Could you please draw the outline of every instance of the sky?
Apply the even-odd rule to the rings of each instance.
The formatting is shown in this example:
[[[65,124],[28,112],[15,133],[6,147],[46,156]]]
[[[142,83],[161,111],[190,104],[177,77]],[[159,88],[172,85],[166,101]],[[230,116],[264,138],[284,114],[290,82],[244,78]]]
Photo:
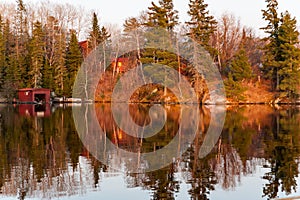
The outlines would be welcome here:
[[[89,10],[93,10],[97,12],[100,19],[100,23],[105,24],[116,24],[122,27],[123,21],[129,17],[138,16],[141,11],[146,10],[150,6],[152,1],[156,2],[157,4],[158,0],[50,0],[62,3],[68,3],[82,6]],[[241,22],[241,24],[249,27],[253,27],[257,34],[257,35],[261,35],[263,32],[259,30],[259,28],[265,26],[266,22],[262,18],[262,14],[261,9],[266,9],[266,4],[264,0],[206,0],[205,3],[209,4],[208,8],[211,14],[218,18],[225,12],[234,14]],[[287,10],[298,20],[298,28],[300,25],[300,0],[278,0],[280,13]],[[189,0],[173,0],[175,9],[179,11],[180,19],[181,23],[189,19],[187,14]],[[24,0],[24,2],[37,2],[42,0]],[[8,1],[16,1],[14,0],[5,0]]]

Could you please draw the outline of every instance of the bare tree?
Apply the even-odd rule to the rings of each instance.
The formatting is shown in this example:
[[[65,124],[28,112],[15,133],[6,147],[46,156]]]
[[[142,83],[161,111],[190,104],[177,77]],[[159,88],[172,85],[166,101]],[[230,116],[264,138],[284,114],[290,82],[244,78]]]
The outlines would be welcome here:
[[[221,17],[218,22],[218,26],[217,30],[212,38],[212,44],[218,51],[218,63],[221,70],[224,69],[233,57],[238,49],[241,40],[242,34],[241,30],[240,20],[235,18],[236,17],[232,14],[224,13]]]
[[[15,4],[11,3],[0,3],[1,18],[2,17],[4,19],[8,19],[9,21],[13,21],[13,17],[15,12]]]
[[[84,33],[87,32],[87,30],[83,27],[88,27],[89,19],[86,14],[87,12],[84,8],[80,6],[80,7],[77,8],[77,29],[76,27],[77,33],[77,38],[86,38],[87,36],[88,35]]]

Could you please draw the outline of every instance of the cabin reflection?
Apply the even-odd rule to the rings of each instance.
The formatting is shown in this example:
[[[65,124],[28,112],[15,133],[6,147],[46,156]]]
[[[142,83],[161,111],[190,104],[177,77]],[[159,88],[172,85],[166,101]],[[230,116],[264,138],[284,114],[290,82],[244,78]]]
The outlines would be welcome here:
[[[19,108],[19,114],[22,116],[26,116],[43,117],[49,117],[51,114],[51,109],[50,104],[20,104],[18,110]]]

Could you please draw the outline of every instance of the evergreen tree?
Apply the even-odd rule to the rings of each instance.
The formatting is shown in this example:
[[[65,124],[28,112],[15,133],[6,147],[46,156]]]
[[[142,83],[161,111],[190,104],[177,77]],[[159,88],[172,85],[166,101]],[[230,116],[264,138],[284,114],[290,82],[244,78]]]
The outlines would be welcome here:
[[[299,124],[298,120],[299,116],[299,111],[293,107],[291,107],[284,110],[277,110],[271,117],[271,122],[270,130],[266,131],[266,134],[264,140],[264,153],[268,164],[266,169],[269,168],[266,172],[262,177],[266,182],[263,188],[263,197],[267,196],[270,200],[278,197],[279,191],[288,195],[297,192],[297,178],[299,174],[299,165],[298,161],[299,149],[299,141],[300,141],[298,132],[299,128]]]
[[[14,19],[13,23],[7,19],[5,24],[1,25],[2,27],[2,46],[4,43],[5,49],[2,53],[2,56],[5,55],[5,59],[1,59],[2,65],[4,64],[6,68],[2,68],[4,74],[2,86],[3,90],[2,91],[5,98],[11,99],[16,96],[16,90],[25,86],[25,84],[28,79],[27,68],[30,64],[27,62],[28,54],[28,32],[26,28],[27,22],[25,17],[26,15],[26,10],[22,0],[17,0],[17,9],[13,15]]]
[[[109,47],[109,43],[107,43],[107,41],[110,37],[111,36],[108,32],[106,28],[103,25],[100,29],[100,27],[98,23],[98,19],[96,13],[93,13],[92,28],[92,29],[90,32],[89,38],[88,40],[89,50],[91,51],[93,50],[101,44],[102,48],[103,56],[103,63],[105,67],[106,65],[106,52],[108,45]]]
[[[278,67],[279,85],[278,87],[281,93],[281,96],[286,96],[292,98],[298,97],[299,93],[299,85],[300,71],[299,73],[300,65],[300,49],[295,46],[299,43],[299,33],[297,30],[297,23],[295,18],[291,18],[291,15],[286,11],[281,17],[281,24],[279,28],[278,36],[278,40],[280,47],[278,54],[279,54],[279,63],[278,61],[280,67]]]
[[[93,50],[103,41],[101,37],[101,32],[98,22],[97,14],[94,11],[93,15],[92,24],[92,29],[89,34],[88,42],[88,46],[90,50]]]
[[[147,40],[146,43],[146,47],[148,47],[142,54],[141,62],[145,64],[146,63],[157,63],[174,67],[178,67],[177,56],[169,52],[174,52],[175,49],[172,43],[172,38],[174,38],[174,29],[177,24],[178,26],[178,11],[174,9],[173,0],[159,0],[159,5],[156,5],[153,1],[151,7],[148,7],[148,20],[144,25],[150,28],[146,35]],[[152,74],[153,77],[158,80],[163,80],[166,84],[168,81],[167,74],[169,73],[167,69],[163,72],[149,70],[149,68],[145,68],[146,73]],[[167,89],[168,88],[164,87],[164,96],[168,95],[167,94]],[[153,27],[161,29],[150,29]]]
[[[45,63],[43,68],[42,77],[43,78],[42,85],[43,88],[47,88],[53,91],[55,90],[54,73],[53,67],[50,65],[47,59],[45,59]]]
[[[271,38],[277,39],[278,35],[279,25],[280,20],[278,16],[277,9],[278,11],[278,4],[277,0],[265,0],[265,1],[267,4],[267,8],[266,10],[262,10],[263,14],[263,19],[267,21],[268,21],[268,25],[266,27],[260,28],[263,30],[268,34],[269,34]]]
[[[142,25],[138,20],[137,18],[132,17],[127,19],[126,19],[123,25],[124,29],[124,32],[128,33],[139,29]]]
[[[145,24],[146,26],[153,27],[157,26],[161,27],[166,28],[166,22],[167,22],[165,18],[164,13],[165,12],[162,8],[158,6],[153,2],[151,2],[152,6],[147,8],[149,9],[148,13],[148,20]]]
[[[158,5],[157,5],[153,2],[152,1],[152,6],[147,9],[149,9],[148,14],[148,22],[144,25],[151,27],[159,27],[167,29],[169,31],[173,31],[174,27],[179,24],[178,23],[178,11],[174,9],[173,0],[160,0]]]
[[[59,58],[56,52],[59,48],[59,42],[59,24],[58,20],[54,17],[53,16],[49,16],[47,20],[47,22],[44,27],[45,32],[46,50],[45,59],[45,63],[43,75],[43,87],[51,89],[53,91],[57,91],[57,88],[55,84],[55,68],[58,62],[58,58]]]
[[[63,95],[64,87],[66,79],[67,74],[66,73],[65,65],[66,47],[66,36],[64,28],[60,24],[59,20],[52,16],[49,16],[46,25],[44,26],[45,32],[46,50],[45,63],[43,75],[44,77],[43,86],[50,89],[59,95]]]
[[[188,35],[201,45],[213,56],[217,55],[216,49],[215,49],[209,44],[212,34],[216,31],[216,27],[217,23],[213,16],[209,15],[209,11],[207,9],[208,4],[204,4],[204,0],[190,0],[189,7],[188,15],[191,17],[190,21],[186,22],[188,26],[189,30]]]
[[[141,29],[142,25],[137,18],[132,17],[132,18],[127,19],[123,25],[125,34],[127,37],[128,38],[132,39],[135,43],[136,41],[137,53],[138,58],[139,60],[141,56],[140,47],[140,38],[142,34],[142,33]]]
[[[102,45],[103,58],[103,62],[104,66],[107,66],[106,57],[106,52],[109,47],[110,43],[111,42],[108,42],[111,35],[110,35],[107,30],[103,25],[100,32],[101,43]]]
[[[42,24],[38,21],[34,23],[34,26],[32,38],[30,43],[31,67],[29,73],[31,76],[30,87],[32,87],[37,88],[42,86],[42,73],[44,62],[45,43],[44,40],[44,33],[42,28]]]
[[[54,67],[54,74],[55,86],[55,90],[56,94],[61,95],[66,95],[65,90],[66,75],[67,76],[65,64],[66,60],[66,35],[65,33],[61,28],[56,37],[57,39],[56,49],[55,52],[56,56],[55,60],[56,60]]]
[[[245,90],[236,80],[235,82],[231,73],[229,73],[228,79],[224,81],[224,82],[226,93],[227,98],[230,98],[234,100],[244,100],[244,96],[242,94]]]
[[[159,2],[161,6],[166,12],[165,16],[167,20],[167,30],[172,31],[177,24],[178,26],[178,19],[179,19],[178,15],[178,11],[173,9],[175,8],[174,7],[173,0],[160,0]]]
[[[278,51],[279,49],[278,36],[280,21],[280,17],[279,19],[277,11],[278,9],[278,4],[277,0],[265,0],[267,4],[267,8],[266,10],[262,10],[263,14],[263,19],[267,21],[268,23],[266,27],[260,28],[265,31],[266,34],[268,34],[268,37],[264,38],[267,44],[266,44],[264,48],[263,65],[263,69],[267,77],[267,78],[271,79],[272,83],[272,88],[274,89],[278,89],[279,83],[279,78],[278,69],[279,65],[278,60],[279,62],[279,56]]]
[[[6,19],[6,23],[4,24],[3,31],[3,35],[6,45],[6,63],[7,67],[5,69],[5,74],[6,74],[4,82],[3,91],[4,97],[10,100],[15,97],[16,97],[16,90],[24,86],[21,81],[21,71],[17,61],[16,50],[15,45],[16,47],[16,36],[12,31],[10,28],[10,21]]]
[[[107,30],[103,25],[101,28],[100,34],[100,38],[101,40],[99,41],[103,42],[109,39],[111,35],[110,35]]]
[[[267,42],[264,49],[263,68],[266,73],[267,77],[271,79],[274,90],[275,89],[279,92],[281,97],[285,97],[294,98],[298,96],[298,91],[299,80],[298,82],[299,74],[298,70],[299,68],[299,50],[294,46],[299,43],[298,38],[299,33],[296,29],[296,20],[291,18],[290,14],[287,12],[278,17],[277,10],[278,4],[276,0],[266,0],[267,4],[267,10],[263,10],[263,17],[268,23],[267,27],[262,28],[269,36],[266,38]]]
[[[3,33],[3,24],[1,14],[0,16],[0,90],[2,93],[2,89],[4,82],[5,75],[6,59],[6,48],[5,39]]]
[[[241,81],[249,79],[252,77],[252,69],[246,52],[244,47],[245,43],[245,34],[243,34],[243,37],[240,45],[239,50],[233,58],[229,67],[229,72],[228,79],[224,81],[225,88],[227,97],[232,99],[235,100],[244,100],[243,92],[245,92],[246,88],[241,85]]]
[[[30,59],[28,59],[29,53],[29,39],[28,20],[27,16],[28,16],[27,10],[23,0],[17,0],[17,6],[16,10],[15,19],[12,24],[13,24],[13,29],[15,38],[14,39],[14,51],[13,56],[15,60],[16,61],[13,61],[20,74],[20,76],[14,76],[16,77],[14,78],[19,77],[18,80],[19,84],[18,87],[22,87],[26,86],[27,81],[30,81],[30,77],[28,75],[28,69],[30,65]],[[14,89],[18,89],[20,88],[16,88]]]
[[[80,67],[83,60],[81,52],[78,43],[78,41],[75,30],[71,32],[71,37],[69,42],[68,47],[66,54],[66,68],[68,72],[68,81],[66,85],[67,87],[66,92],[67,96],[71,96],[72,94],[73,85],[75,81],[78,70]]]
[[[232,61],[230,66],[229,67],[230,72],[234,81],[242,81],[242,80],[251,78],[252,74],[252,71],[251,66],[248,59],[245,49],[242,47],[238,53],[235,56]]]

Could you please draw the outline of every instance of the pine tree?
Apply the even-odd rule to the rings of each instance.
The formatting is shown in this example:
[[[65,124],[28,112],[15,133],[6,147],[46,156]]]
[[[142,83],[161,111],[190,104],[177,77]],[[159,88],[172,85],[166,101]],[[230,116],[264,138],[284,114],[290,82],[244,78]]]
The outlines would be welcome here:
[[[103,26],[101,27],[100,36],[100,41],[103,42],[109,39],[111,35],[108,33],[107,29]]]
[[[16,47],[16,36],[10,28],[10,22],[7,18],[5,25],[4,23],[3,31],[3,35],[6,45],[5,43],[6,49],[6,64],[5,73],[6,75],[4,81],[3,91],[4,97],[10,100],[15,97],[16,97],[16,90],[25,85],[23,84],[22,83],[20,66],[19,68],[18,64],[15,45]]]
[[[148,7],[148,20],[144,25],[150,28],[146,35],[147,40],[146,44],[146,48],[141,59],[141,63],[157,63],[170,66],[178,67],[177,58],[175,54],[169,53],[175,50],[174,46],[172,43],[172,39],[175,36],[174,31],[175,26],[178,25],[178,11],[174,9],[173,0],[159,0],[159,5],[156,5],[153,1],[151,7]],[[147,68],[145,68],[146,73],[152,74],[153,77],[158,80],[164,80],[164,82],[169,82],[167,77],[168,71],[160,72],[152,71]],[[168,95],[167,94],[167,89],[168,88],[164,87],[164,96]],[[152,29],[152,27],[158,28],[160,29]]]
[[[145,24],[146,26],[153,27],[157,26],[165,28],[167,27],[166,22],[167,24],[167,21],[164,16],[165,12],[162,8],[158,6],[153,2],[151,2],[152,6],[147,8],[149,9],[148,13],[148,20]]]
[[[278,16],[277,9],[278,11],[278,4],[277,0],[265,0],[265,1],[267,4],[267,8],[266,10],[262,10],[263,14],[263,19],[267,21],[268,21],[268,25],[266,27],[260,28],[265,31],[265,33],[269,34],[271,38],[277,39],[278,35],[279,26],[280,20]]]
[[[124,28],[124,32],[128,33],[139,29],[142,25],[138,20],[137,18],[133,17],[126,19],[123,25]]]
[[[264,48],[263,65],[263,69],[267,77],[267,78],[271,79],[272,83],[272,88],[274,89],[278,89],[279,85],[279,78],[278,69],[279,65],[278,60],[279,62],[279,56],[278,52],[280,47],[279,48],[278,37],[279,27],[280,23],[280,19],[277,12],[278,8],[278,4],[277,0],[265,0],[267,4],[267,8],[266,10],[262,10],[263,14],[263,19],[267,21],[268,23],[266,27],[260,28],[265,31],[266,34],[268,34],[268,37],[264,38],[267,44],[266,44]]]
[[[4,25],[3,23],[2,30],[3,40],[5,47],[5,60],[1,60],[5,62],[4,74],[5,74],[3,81],[2,90],[3,94],[6,98],[11,99],[16,96],[16,90],[25,86],[26,81],[28,80],[27,69],[29,65],[28,60],[28,36],[26,15],[26,11],[25,6],[22,0],[17,0],[17,7],[16,11],[13,15],[14,19],[13,23],[7,19]]]
[[[299,33],[297,30],[297,23],[295,18],[291,18],[291,15],[286,11],[285,13],[281,15],[281,24],[279,28],[278,36],[278,40],[280,47],[278,54],[279,54],[279,65],[278,70],[279,82],[279,86],[278,86],[282,96],[286,96],[291,98],[295,98],[299,96],[299,85],[300,71],[299,73],[300,65],[300,49],[295,46],[299,43]]]
[[[42,24],[38,21],[34,23],[34,26],[32,38],[30,43],[31,67],[29,74],[31,75],[30,87],[38,88],[42,86],[42,73],[44,62],[45,43],[44,40],[44,33],[42,28]]]
[[[103,63],[105,67],[106,65],[106,53],[107,47],[110,45],[107,42],[111,35],[110,35],[107,30],[103,25],[100,29],[100,27],[98,23],[98,19],[96,13],[93,13],[92,28],[92,29],[90,32],[89,38],[88,40],[89,50],[91,51],[98,47],[101,44],[103,55]]]
[[[224,81],[224,82],[226,93],[227,98],[230,98],[234,100],[244,100],[244,96],[241,94],[246,90],[238,82],[234,80],[232,75],[233,74],[229,73],[228,79]]]
[[[58,62],[58,58],[59,58],[56,52],[57,52],[59,46],[58,41],[59,43],[59,24],[58,20],[54,17],[53,16],[49,16],[47,20],[47,22],[44,27],[45,33],[46,49],[45,62],[45,66],[43,75],[44,79],[43,83],[43,87],[51,89],[52,91],[56,91],[56,87],[54,81],[55,72],[54,69]]]
[[[111,36],[108,32],[106,28],[103,25],[100,32],[101,43],[102,45],[103,58],[103,62],[104,66],[107,66],[106,53],[106,52],[110,45],[109,39]]]
[[[75,31],[71,31],[71,37],[68,46],[66,54],[66,68],[68,72],[67,84],[66,85],[67,89],[66,90],[66,94],[67,96],[71,96],[72,94],[73,85],[75,81],[78,70],[80,67],[83,60],[81,52],[78,44],[78,40]]]
[[[1,14],[0,16],[0,92],[2,92],[2,88],[4,83],[5,74],[6,60],[6,45],[4,36],[3,31],[3,24]]]
[[[66,80],[66,76],[67,76],[65,67],[66,45],[66,36],[64,28],[60,25],[59,20],[52,16],[49,16],[46,23],[44,27],[45,31],[46,50],[45,63],[43,74],[44,78],[43,79],[43,86],[50,89],[59,95],[64,95],[64,91],[65,87],[64,87]]]
[[[169,31],[173,31],[174,27],[179,24],[178,23],[178,11],[174,9],[173,0],[160,0],[159,2],[159,6],[152,2],[152,6],[147,9],[149,9],[148,14],[148,22],[145,23],[146,26],[151,27],[159,27],[164,28]]]
[[[264,40],[267,40],[264,50],[263,68],[266,73],[267,77],[271,79],[274,90],[275,89],[279,92],[281,97],[285,97],[294,98],[298,96],[299,74],[298,70],[299,68],[299,50],[294,46],[299,43],[298,38],[299,33],[296,29],[296,20],[291,18],[290,14],[287,12],[281,15],[280,19],[277,14],[278,4],[276,0],[266,0],[267,4],[267,10],[263,10],[263,17],[268,23],[267,27],[262,28],[269,36]]]
[[[167,20],[167,30],[172,31],[177,24],[178,26],[178,19],[179,19],[178,15],[178,11],[173,9],[175,8],[174,7],[173,0],[160,0],[159,3],[161,6],[166,12],[165,17]]]
[[[188,15],[191,17],[190,21],[186,22],[188,26],[189,30],[188,35],[201,45],[213,56],[217,55],[216,49],[213,48],[209,43],[210,39],[212,35],[216,30],[216,27],[217,23],[213,16],[209,15],[209,11],[207,9],[208,4],[204,4],[204,0],[190,0],[189,7]]]
[[[251,78],[252,74],[251,64],[249,62],[245,49],[242,47],[239,51],[234,57],[229,67],[230,72],[234,81],[242,81],[242,80]]]
[[[101,32],[100,27],[98,23],[97,13],[93,13],[92,25],[92,29],[89,34],[88,42],[88,46],[90,50],[93,50],[103,41],[101,37]]]
[[[141,29],[142,25],[137,18],[132,17],[130,18],[125,20],[125,23],[123,25],[125,34],[127,37],[128,38],[132,39],[136,44],[137,56],[139,60],[141,56],[140,47],[140,38],[142,34],[142,33]]]
[[[14,47],[15,47],[14,52],[14,57],[15,61],[13,61],[20,74],[20,79],[18,80],[19,84],[19,87],[23,87],[25,86],[27,81],[29,81],[30,77],[28,75],[28,69],[30,65],[30,59],[28,59],[29,53],[28,55],[29,49],[29,35],[27,13],[26,5],[24,4],[23,0],[17,0],[17,6],[16,10],[15,19],[12,24],[13,24],[13,29],[15,37],[14,42],[15,42]],[[16,88],[14,89],[18,89],[20,88]]]
[[[66,51],[66,36],[65,32],[61,28],[56,37],[57,38],[56,51],[55,49],[56,59],[55,57],[56,62],[54,66],[54,71],[55,89],[56,94],[61,95],[66,95],[65,89],[66,79],[67,73],[65,65]]]
[[[43,81],[42,82],[42,86],[43,88],[47,88],[51,90],[52,91],[56,90],[55,89],[54,74],[54,72],[53,67],[50,65],[47,59],[45,59],[45,61],[42,74]]]

